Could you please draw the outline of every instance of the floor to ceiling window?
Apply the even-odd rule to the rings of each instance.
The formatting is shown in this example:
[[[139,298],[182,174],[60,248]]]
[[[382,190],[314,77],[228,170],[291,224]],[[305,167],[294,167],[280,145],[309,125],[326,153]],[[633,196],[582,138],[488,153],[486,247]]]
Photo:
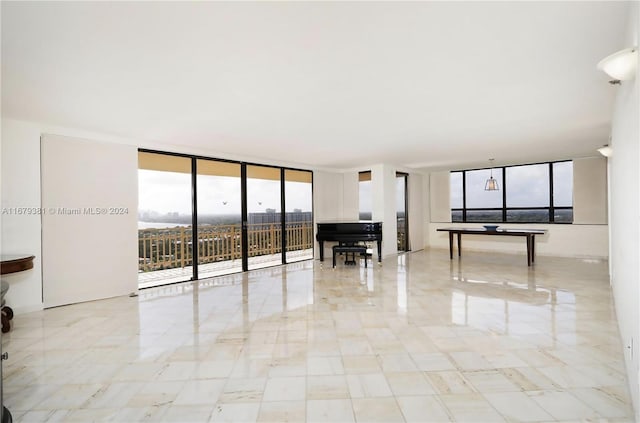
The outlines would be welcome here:
[[[197,179],[196,183],[197,195],[198,279],[202,278],[242,271],[241,215],[242,211],[241,190],[241,165],[237,163],[213,160],[197,159]]]
[[[312,172],[145,150],[139,150],[139,288],[209,277],[313,258]]]
[[[143,288],[161,283],[169,283],[190,280],[193,275],[192,218],[193,220],[191,191],[192,181],[191,162],[190,158],[145,152],[139,152],[138,191],[139,286]]]
[[[314,241],[313,237],[312,200],[312,172],[285,169],[284,173],[285,177],[285,220],[286,262],[291,262],[313,258],[313,248],[310,248]]]
[[[254,165],[248,165],[246,170],[247,220],[248,269],[254,269],[282,263],[281,178],[280,168]]]

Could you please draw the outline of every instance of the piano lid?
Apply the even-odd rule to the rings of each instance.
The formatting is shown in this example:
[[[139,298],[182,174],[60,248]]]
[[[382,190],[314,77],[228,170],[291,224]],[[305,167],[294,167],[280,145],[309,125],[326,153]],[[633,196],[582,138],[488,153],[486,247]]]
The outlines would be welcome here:
[[[358,240],[381,239],[382,233],[382,222],[362,221],[343,221],[339,222],[332,222],[318,223],[316,240],[347,240],[351,241]]]

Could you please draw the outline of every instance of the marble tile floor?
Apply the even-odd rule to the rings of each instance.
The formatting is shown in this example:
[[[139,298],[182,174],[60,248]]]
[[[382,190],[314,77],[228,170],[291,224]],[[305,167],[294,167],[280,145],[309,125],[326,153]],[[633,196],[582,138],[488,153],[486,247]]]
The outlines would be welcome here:
[[[428,250],[386,258],[380,266],[331,266],[330,261],[307,261],[229,276],[233,283],[214,284],[207,280],[142,290],[139,297],[122,297],[62,307],[16,316],[13,330],[2,337],[3,347],[11,356],[4,364],[4,399],[16,422],[64,421],[167,422],[355,422],[469,422],[634,421],[605,261],[538,257],[535,266],[528,268],[520,255],[502,255],[466,252],[462,260],[450,261],[446,250]]]

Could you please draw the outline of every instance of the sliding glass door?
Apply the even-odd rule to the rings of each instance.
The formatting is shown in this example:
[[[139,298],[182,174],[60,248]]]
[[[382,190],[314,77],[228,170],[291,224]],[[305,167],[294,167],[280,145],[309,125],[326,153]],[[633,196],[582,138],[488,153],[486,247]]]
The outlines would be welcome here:
[[[246,170],[247,222],[247,244],[248,270],[279,264],[282,264],[282,233],[281,196],[281,168],[253,165],[247,165]]]
[[[175,154],[141,150],[139,154],[139,288],[205,278],[313,258],[312,172]]]
[[[241,213],[242,209],[241,184],[241,165],[237,163],[203,159],[198,159],[196,167],[197,176],[196,185],[197,199],[198,279],[242,271]]]
[[[301,171],[285,169],[285,225],[286,261],[289,263],[295,261],[304,260],[313,258],[313,241],[312,196],[312,172],[308,171]]]
[[[191,159],[177,156],[144,152],[139,152],[138,191],[138,213],[139,287],[143,288],[160,284],[190,280],[193,275],[192,221],[193,217],[191,193],[192,180],[191,173]]]

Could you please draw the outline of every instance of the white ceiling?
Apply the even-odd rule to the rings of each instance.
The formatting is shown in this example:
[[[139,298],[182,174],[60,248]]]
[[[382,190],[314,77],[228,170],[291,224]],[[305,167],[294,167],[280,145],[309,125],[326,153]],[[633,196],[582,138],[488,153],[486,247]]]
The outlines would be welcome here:
[[[629,4],[622,2],[433,2],[387,3],[283,2],[263,3],[165,2],[46,3],[2,2],[2,114],[6,116],[141,140],[145,142],[174,144],[226,154],[256,157],[265,162],[297,163],[301,166],[344,169],[379,163],[418,168],[486,164],[490,157],[503,164],[589,156],[608,140],[615,89],[595,66],[600,59],[622,47]]]

